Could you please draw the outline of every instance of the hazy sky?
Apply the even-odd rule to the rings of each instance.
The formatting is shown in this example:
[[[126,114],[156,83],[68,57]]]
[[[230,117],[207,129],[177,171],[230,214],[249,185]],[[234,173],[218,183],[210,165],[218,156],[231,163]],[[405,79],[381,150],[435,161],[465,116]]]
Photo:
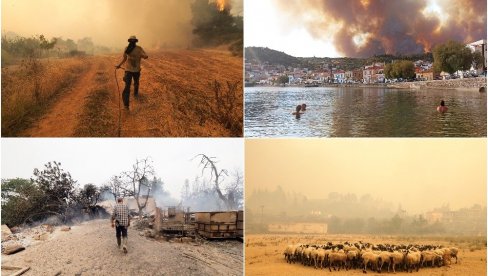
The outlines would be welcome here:
[[[425,139],[399,138],[397,139],[248,139],[245,143],[246,194],[250,195],[254,189],[264,189],[273,190],[280,184],[286,192],[298,192],[310,198],[326,198],[330,192],[347,193],[355,193],[359,196],[369,193],[375,198],[381,198],[398,206],[398,202],[409,212],[421,212],[449,203],[452,208],[468,207],[476,203],[486,205],[486,170],[487,166],[486,155],[486,139],[459,139],[453,138]]]
[[[173,197],[180,198],[181,188],[184,183],[185,179],[193,180],[196,176],[201,176],[201,167],[199,167],[199,159],[191,160],[195,155],[202,153],[219,159],[217,165],[219,169],[226,169],[231,173],[238,169],[242,174],[243,170],[243,139],[224,138],[164,139],[142,139],[78,139],[74,138],[64,139],[41,139],[37,138],[15,139],[2,139],[1,148],[1,178],[31,178],[34,168],[43,168],[44,164],[50,161],[60,161],[64,170],[70,172],[73,178],[81,185],[89,183],[102,184],[112,176],[131,169],[137,158],[141,159],[150,156],[157,174],[163,181]],[[209,176],[209,170],[203,176]],[[231,181],[230,175],[227,179]]]
[[[43,34],[49,38],[56,37],[70,38],[76,40],[85,37],[92,37],[95,43],[111,47],[123,48],[127,42],[128,36],[135,35],[139,38],[139,43],[147,48],[158,47],[163,45],[187,47],[192,34],[191,20],[192,16],[190,6],[193,0],[140,0],[136,1],[128,0],[114,0],[92,1],[70,0],[2,0],[2,31],[11,31],[24,36],[29,36]],[[230,0],[232,13],[242,14],[242,0]]]
[[[486,21],[487,5],[486,0],[397,0],[393,1],[367,0],[260,0],[260,1],[244,1],[245,15],[245,46],[255,46],[268,47],[294,56],[307,57],[335,57],[339,56],[358,57],[368,57],[378,54],[408,54],[429,51],[437,44],[451,39],[467,43],[487,38]]]
[[[291,22],[283,17],[282,11],[275,5],[275,0],[264,0],[252,1],[244,1],[245,18],[244,23],[244,46],[254,46],[267,47],[276,50],[283,51],[288,54],[301,57],[324,56],[335,57],[339,55],[335,49],[331,41],[321,40],[313,38],[308,32],[305,26]]]

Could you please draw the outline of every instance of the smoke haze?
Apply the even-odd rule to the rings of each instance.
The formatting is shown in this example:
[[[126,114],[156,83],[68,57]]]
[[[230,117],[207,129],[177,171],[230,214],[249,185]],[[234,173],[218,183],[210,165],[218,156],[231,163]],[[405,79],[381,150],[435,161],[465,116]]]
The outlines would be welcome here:
[[[377,54],[409,54],[430,51],[437,44],[451,39],[467,43],[487,38],[486,26],[487,2],[483,0],[429,0],[425,1],[411,0],[397,0],[393,1],[381,0],[318,0],[288,1],[274,0],[274,4],[282,13],[289,27],[303,26],[316,40],[332,41],[337,51],[345,56],[354,57],[367,57]]]
[[[475,204],[486,206],[486,139],[353,139],[327,139],[323,140],[285,139],[268,140],[245,140],[246,208],[257,208],[246,201],[257,191],[275,191],[279,185],[287,193],[298,193],[312,200],[328,199],[331,193],[364,195],[368,194],[376,199],[392,203],[394,208],[400,205],[411,213],[421,213],[448,204],[454,209],[469,207]],[[287,204],[281,201],[279,206]]]
[[[76,40],[86,37],[92,37],[95,43],[110,47],[124,48],[129,36],[136,35],[141,45],[146,48],[177,47],[187,48],[193,39],[191,22],[192,16],[190,7],[193,0],[142,0],[138,1],[120,0],[96,1],[56,0],[33,1],[29,0],[4,0],[2,4],[2,32],[11,31],[23,36],[29,36],[43,33],[46,37],[57,37],[70,38]],[[242,0],[226,1],[226,6],[231,6],[231,13],[237,14],[242,13]]]

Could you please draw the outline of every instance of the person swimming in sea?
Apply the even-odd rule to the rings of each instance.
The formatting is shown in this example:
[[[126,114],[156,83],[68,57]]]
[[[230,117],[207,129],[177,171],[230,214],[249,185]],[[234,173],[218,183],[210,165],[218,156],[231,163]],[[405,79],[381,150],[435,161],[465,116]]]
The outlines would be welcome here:
[[[306,105],[304,102],[301,106],[301,110],[302,112],[306,111]]]
[[[443,113],[447,112],[448,108],[449,107],[445,106],[445,104],[444,100],[441,100],[440,104],[437,108],[437,111],[441,113]]]
[[[297,119],[299,119],[301,114],[302,114],[301,109],[302,111],[302,105],[297,105],[296,110],[296,112],[293,112],[292,115],[295,115]]]

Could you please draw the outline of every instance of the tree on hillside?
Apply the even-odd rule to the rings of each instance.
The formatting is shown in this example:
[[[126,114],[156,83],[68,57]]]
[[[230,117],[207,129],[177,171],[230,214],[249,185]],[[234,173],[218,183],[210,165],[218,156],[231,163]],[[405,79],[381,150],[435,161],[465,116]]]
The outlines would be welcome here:
[[[411,79],[415,77],[415,67],[412,61],[405,60],[402,60],[387,64],[386,65],[384,70],[385,76],[385,77],[389,79],[398,78]]]
[[[98,187],[93,184],[87,184],[79,191],[78,196],[78,202],[83,205],[84,208],[92,208],[96,206],[101,197],[101,191]]]
[[[52,38],[51,41],[49,41],[43,36],[45,35],[40,35],[39,38],[39,45],[41,52],[41,57],[43,52],[49,53],[49,50],[53,49],[57,41],[57,39],[56,38]]]
[[[154,182],[149,180],[155,176],[154,168],[151,159],[147,157],[141,160],[137,159],[135,163],[132,167],[132,170],[123,172],[121,175],[121,181],[122,185],[119,187],[121,192],[125,195],[131,196],[135,198],[139,211],[139,215],[142,216],[143,215],[142,210],[146,207],[148,200],[153,188]]]
[[[197,38],[194,42],[196,46],[205,46],[207,45],[214,46],[236,41],[237,40],[242,40],[243,28],[243,18],[238,16],[234,16],[230,13],[230,9],[224,6],[221,11],[215,2],[210,2],[206,0],[196,0],[191,4],[192,18],[191,22],[194,27],[193,32],[197,37]]]
[[[289,80],[288,76],[284,75],[280,76],[277,79],[277,83],[280,84],[286,84],[290,81]]]
[[[26,179],[17,178],[15,179],[2,179],[1,184],[1,211],[2,223],[12,227],[23,223],[28,220],[35,220],[44,218],[43,214],[39,214],[36,216],[31,216],[31,214],[35,213],[43,206],[43,192],[35,185],[33,181]]]
[[[300,59],[289,55],[283,52],[277,51],[272,49],[260,47],[245,47],[245,54],[246,60],[251,61],[258,62],[263,64],[266,63],[278,65],[290,66],[295,65],[300,63]]]
[[[124,198],[129,196],[129,191],[128,193],[129,188],[127,187],[128,183],[122,181],[122,180],[121,176],[115,175],[110,178],[110,180],[102,187],[102,191],[110,193],[113,197],[115,202],[119,197],[120,197]]]
[[[72,178],[69,172],[65,172],[61,167],[61,163],[54,161],[46,163],[43,170],[34,169],[34,176],[31,180],[43,193],[43,205],[33,216],[40,214],[54,214],[60,216],[65,221],[66,221],[70,207],[76,203],[75,187],[76,183]]]
[[[437,72],[441,72],[443,71],[451,74],[459,70],[467,70],[471,67],[473,60],[473,55],[470,49],[463,44],[459,42],[453,41],[452,40],[442,44],[440,44],[435,47],[433,51],[434,59],[434,70]]]
[[[482,52],[475,51],[473,54],[473,67],[476,69],[483,69],[484,67],[485,62],[482,54],[480,53]]]

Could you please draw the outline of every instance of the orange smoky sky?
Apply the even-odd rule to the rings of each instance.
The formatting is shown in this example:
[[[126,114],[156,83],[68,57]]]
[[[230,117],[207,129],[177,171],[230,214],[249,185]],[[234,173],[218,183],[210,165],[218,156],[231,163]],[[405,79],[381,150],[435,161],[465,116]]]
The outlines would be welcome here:
[[[137,1],[121,0],[91,1],[69,0],[2,0],[2,32],[13,32],[23,36],[29,36],[43,34],[47,37],[57,37],[70,38],[75,40],[90,36],[96,44],[112,47],[124,47],[129,36],[136,35],[139,39],[140,44],[148,48],[158,48],[163,46],[174,47],[187,47],[192,39],[192,28],[191,21],[192,17],[191,6],[194,0],[141,0]],[[242,0],[226,1],[227,7],[232,7],[231,13],[242,13]]]
[[[367,57],[377,54],[405,54],[420,53],[424,51],[431,51],[433,46],[451,39],[467,43],[487,38],[486,28],[487,4],[486,0],[354,0],[294,0],[290,1],[272,0],[275,7],[279,12],[282,24],[290,29],[297,28],[305,28],[309,34],[317,40],[330,41],[335,47],[337,52],[345,56],[354,57]]]
[[[253,191],[262,190],[274,191],[280,185],[286,193],[300,193],[311,199],[326,199],[331,191],[344,194],[354,193],[358,196],[369,194],[376,198],[393,203],[395,207],[399,204],[410,212],[422,212],[447,204],[454,209],[472,206],[474,204],[486,205],[486,182],[487,176],[486,139],[250,139],[245,141],[245,175],[246,197],[252,195]]]

